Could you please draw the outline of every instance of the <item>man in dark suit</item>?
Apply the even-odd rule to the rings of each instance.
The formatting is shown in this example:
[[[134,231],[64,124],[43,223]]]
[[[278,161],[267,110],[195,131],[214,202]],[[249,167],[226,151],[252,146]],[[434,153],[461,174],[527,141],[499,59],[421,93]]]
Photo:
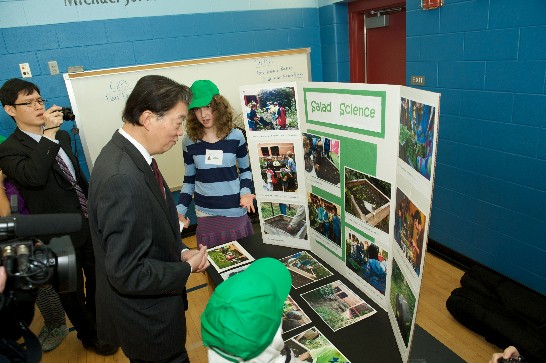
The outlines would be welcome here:
[[[98,341],[95,324],[95,274],[93,249],[87,219],[87,197],[88,184],[70,147],[70,137],[67,132],[58,130],[63,121],[62,108],[55,105],[46,110],[38,87],[33,83],[18,79],[9,79],[0,90],[0,100],[6,112],[15,122],[17,126],[14,132],[0,146],[0,168],[15,184],[22,195],[30,214],[59,213],[80,213],[84,220],[81,231],[70,235],[75,249],[78,268],[77,291],[60,294],[61,302],[65,311],[76,330],[78,337],[86,348],[94,349],[97,354],[110,355],[117,351],[117,347]],[[84,289],[82,267],[86,280],[86,292]],[[45,236],[41,238],[46,244],[50,240]]]
[[[185,346],[186,333],[185,312],[187,305],[185,285],[190,273],[204,271],[208,266],[206,247],[200,246],[198,250],[188,250],[181,241],[179,223],[175,205],[168,186],[164,181],[152,156],[168,151],[183,133],[182,124],[187,115],[191,92],[188,87],[162,76],[150,75],[140,79],[129,96],[122,116],[124,123],[102,150],[94,165],[90,185],[89,205],[91,231],[96,257],[97,285],[97,322],[99,337],[119,345],[131,362],[189,362]]]

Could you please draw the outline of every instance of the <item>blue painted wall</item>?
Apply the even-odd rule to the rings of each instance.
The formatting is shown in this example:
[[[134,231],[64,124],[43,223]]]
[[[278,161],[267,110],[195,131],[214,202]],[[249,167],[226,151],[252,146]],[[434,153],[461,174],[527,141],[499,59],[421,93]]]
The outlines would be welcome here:
[[[0,84],[11,77],[20,77],[19,63],[29,63],[33,77],[29,80],[39,85],[43,96],[49,100],[49,104],[70,105],[62,75],[50,76],[47,61],[56,60],[62,73],[70,66],[80,65],[89,70],[207,57],[307,47],[311,48],[312,80],[348,81],[348,42],[346,34],[341,33],[343,40],[340,46],[338,27],[347,28],[347,11],[333,13],[334,5],[325,5],[326,11],[319,11],[318,6],[301,8],[273,8],[262,10],[246,10],[125,18],[0,28]],[[0,115],[0,134],[9,135],[16,125],[3,111]],[[322,47],[333,48],[341,54],[328,51],[328,71],[323,76]],[[9,1],[0,4],[0,8],[7,10],[17,6],[23,6],[22,2]],[[89,175],[81,146],[78,141],[83,170]],[[343,72],[332,72],[341,61]],[[68,122],[62,128],[69,130],[74,125]],[[196,5],[196,11],[202,11],[200,5]],[[80,7],[80,13],[88,9]],[[159,1],[152,6],[161,6]]]
[[[446,0],[444,6],[436,10],[422,11],[419,0],[409,0],[407,4],[407,84],[411,75],[425,75],[427,83],[426,89],[441,93],[440,125],[437,166],[431,222],[430,237],[444,245],[546,294],[546,97],[545,93],[546,57],[546,2],[542,0],[516,2],[509,0]]]
[[[437,168],[430,237],[444,245],[546,294],[546,50],[542,43],[546,36],[546,2],[542,0],[515,2],[508,0],[447,0],[441,9],[426,11],[420,10],[420,0],[407,0],[407,76],[422,75],[426,76],[427,89],[442,93]],[[259,8],[250,0],[225,1],[213,0],[192,2],[174,11],[157,0],[147,17],[144,10],[125,16],[98,10],[91,15],[84,14],[84,8],[54,11],[47,7],[32,16],[31,11],[45,2],[35,0],[15,1],[0,1],[0,82],[19,75],[18,63],[29,62],[33,73],[32,81],[41,86],[43,95],[54,103],[64,105],[69,103],[62,76],[49,76],[47,61],[56,59],[62,72],[69,66],[82,65],[88,70],[185,59],[304,47],[311,47],[312,78],[316,81],[349,81],[349,54],[346,4],[320,0],[299,2],[271,1],[268,9]],[[13,120],[0,113],[0,133],[7,135],[14,129]],[[10,6],[14,14],[29,14],[26,19],[17,18],[17,25],[3,15]]]

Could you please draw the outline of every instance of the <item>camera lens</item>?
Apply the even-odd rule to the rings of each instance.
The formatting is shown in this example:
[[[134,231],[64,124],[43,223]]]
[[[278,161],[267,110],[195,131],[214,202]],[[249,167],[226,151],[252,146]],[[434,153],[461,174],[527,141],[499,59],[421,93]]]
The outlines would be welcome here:
[[[75,116],[70,107],[63,107],[61,111],[63,115],[63,120],[66,121],[73,121],[75,120]]]

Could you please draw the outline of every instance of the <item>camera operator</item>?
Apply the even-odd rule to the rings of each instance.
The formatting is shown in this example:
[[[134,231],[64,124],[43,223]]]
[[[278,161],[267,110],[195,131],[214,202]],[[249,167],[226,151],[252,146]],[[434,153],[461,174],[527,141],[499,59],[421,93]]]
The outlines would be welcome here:
[[[101,355],[112,355],[118,348],[98,340],[95,326],[95,273],[94,256],[87,218],[87,194],[88,184],[70,147],[70,137],[66,131],[60,130],[64,113],[61,107],[54,105],[46,109],[45,100],[41,97],[39,88],[33,83],[14,78],[7,81],[0,89],[0,100],[6,113],[15,121],[17,127],[11,136],[0,145],[0,168],[14,183],[21,194],[31,214],[60,213],[80,213],[85,219],[80,231],[70,235],[76,254],[76,259],[78,267],[77,288],[76,292],[59,294],[65,311],[77,332],[77,336],[82,342],[84,347],[90,349]],[[47,244],[49,240],[49,236],[38,236]],[[86,290],[84,293],[83,272],[86,279]]]

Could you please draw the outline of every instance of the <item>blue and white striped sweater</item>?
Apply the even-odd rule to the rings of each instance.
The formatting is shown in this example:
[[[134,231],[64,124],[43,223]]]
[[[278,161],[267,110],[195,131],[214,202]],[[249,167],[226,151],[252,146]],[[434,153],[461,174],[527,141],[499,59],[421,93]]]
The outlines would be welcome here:
[[[216,216],[238,217],[247,213],[245,208],[240,207],[240,196],[251,193],[252,183],[252,177],[245,138],[240,130],[234,128],[227,137],[215,143],[210,143],[198,140],[195,144],[186,134],[182,142],[185,167],[185,174],[177,208],[178,213],[185,215],[193,197],[195,199],[196,211]],[[207,164],[205,158],[207,150],[222,150],[222,165]]]

